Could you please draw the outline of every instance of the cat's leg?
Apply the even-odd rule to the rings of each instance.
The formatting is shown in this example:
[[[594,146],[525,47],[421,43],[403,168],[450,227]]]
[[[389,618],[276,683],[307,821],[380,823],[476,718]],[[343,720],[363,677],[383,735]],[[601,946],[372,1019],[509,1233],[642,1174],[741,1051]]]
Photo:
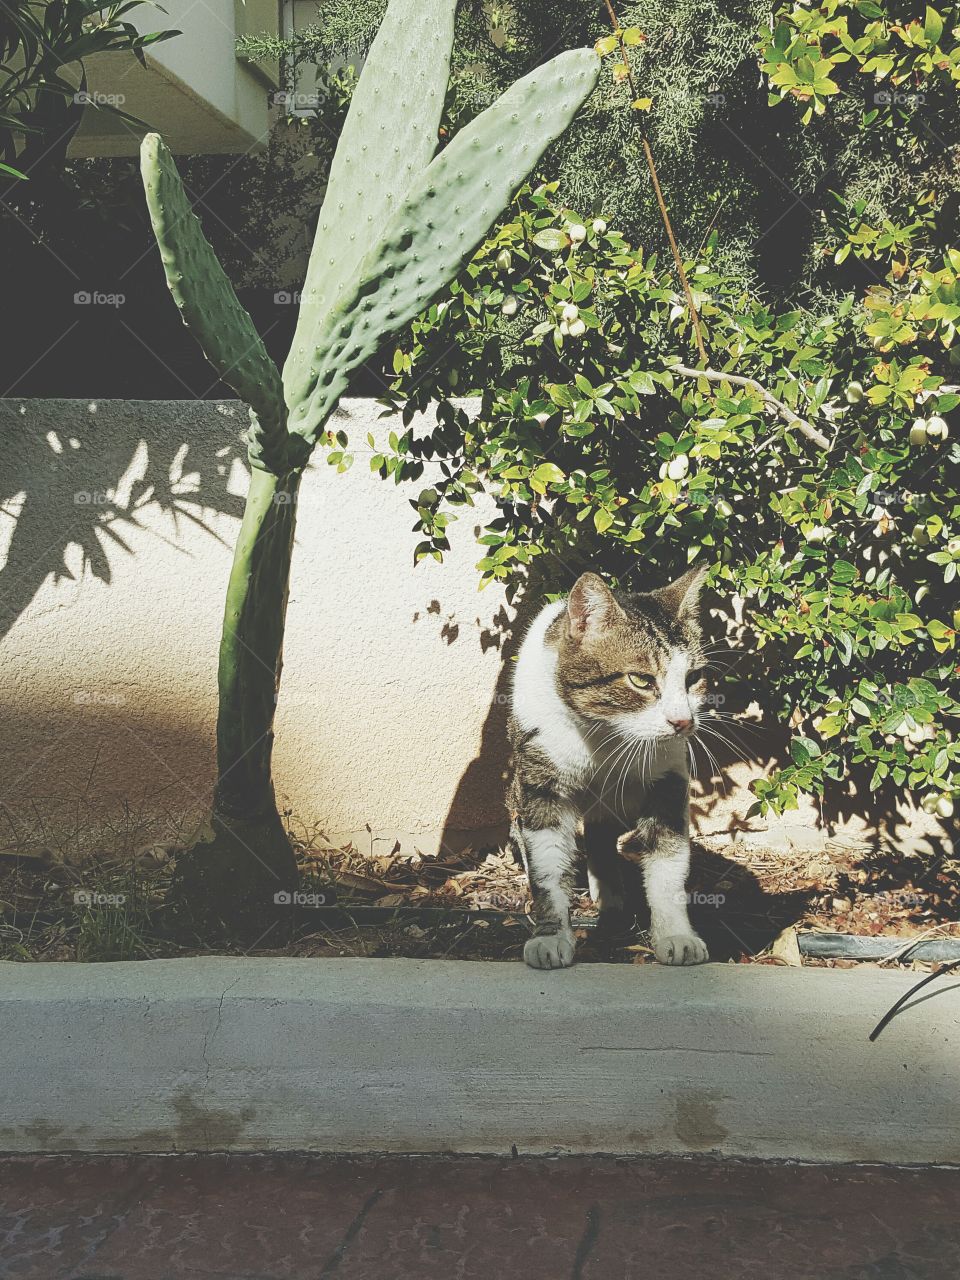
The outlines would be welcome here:
[[[538,825],[529,817],[515,825],[516,837],[522,845],[531,892],[535,933],[524,945],[524,960],[531,967],[541,969],[565,968],[574,962],[575,940],[570,921],[570,908],[577,859],[576,816],[570,808],[558,808],[551,816],[550,825]]]
[[[658,963],[669,965],[691,965],[705,962],[708,958],[707,948],[690,923],[687,908],[686,882],[690,863],[688,793],[687,779],[674,772],[668,772],[652,784],[643,816],[632,831],[621,837],[618,848],[627,859],[641,861],[651,917],[651,931],[654,953]]]
[[[630,913],[627,908],[623,861],[617,851],[617,841],[623,830],[622,824],[598,821],[588,821],[585,828],[583,842],[588,868],[588,879],[591,897],[599,910],[598,928],[620,932],[630,923]]]

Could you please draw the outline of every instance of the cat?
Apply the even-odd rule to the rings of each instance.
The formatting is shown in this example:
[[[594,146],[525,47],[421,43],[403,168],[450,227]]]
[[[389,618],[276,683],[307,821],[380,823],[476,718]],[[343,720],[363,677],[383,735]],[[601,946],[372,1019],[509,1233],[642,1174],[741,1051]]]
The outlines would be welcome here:
[[[667,586],[648,593],[612,592],[596,573],[583,573],[566,599],[547,604],[535,618],[520,646],[513,679],[509,725],[511,764],[508,804],[511,818],[511,843],[522,858],[531,888],[535,932],[524,945],[524,962],[536,969],[560,969],[574,962],[575,939],[570,922],[570,904],[581,848],[586,855],[591,894],[600,907],[600,924],[626,922],[622,859],[640,864],[651,914],[652,945],[656,960],[667,965],[695,965],[708,960],[707,948],[689,922],[685,884],[689,869],[688,754],[707,692],[699,615],[699,593],[706,570],[695,567]]]

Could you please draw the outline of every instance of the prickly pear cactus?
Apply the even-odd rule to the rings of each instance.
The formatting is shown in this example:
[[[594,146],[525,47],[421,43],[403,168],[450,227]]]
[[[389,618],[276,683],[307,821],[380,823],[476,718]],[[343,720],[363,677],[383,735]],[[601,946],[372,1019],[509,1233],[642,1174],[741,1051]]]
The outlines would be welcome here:
[[[354,283],[362,258],[383,236],[387,220],[435,153],[449,70],[456,5],[448,0],[393,0],[370,48],[336,149],[304,283],[296,333],[284,371],[286,386],[296,385],[313,358],[314,334],[323,315],[330,312],[344,291]]]
[[[249,443],[254,461],[268,469],[284,465],[288,447],[285,406],[281,378],[249,316],[237,298],[234,289],[206,238],[185,193],[172,156],[158,134],[148,134],[141,144],[141,171],[149,214],[160,251],[168,286],[187,326],[191,329],[218,375],[250,406],[254,419]]]
[[[281,379],[192,213],[171,156],[156,134],[145,137],[140,160],[151,217],[172,295],[220,376],[251,406],[250,459],[255,466],[278,475],[302,468],[354,370],[388,337],[413,318],[462,267],[551,142],[563,132],[596,83],[600,61],[592,49],[565,52],[516,83],[499,100],[458,133],[448,147],[434,158],[450,60],[456,0],[390,0],[387,14],[367,57],[334,158],[305,282],[295,338]]]
[[[342,291],[336,304],[323,315],[315,334],[311,361],[296,361],[303,374],[297,381],[290,377],[291,356],[286,371],[290,431],[314,440],[347,385],[349,374],[376,351],[383,339],[411,320],[468,260],[507,203],[548,147],[566,128],[597,81],[598,59],[592,49],[566,52],[515,83],[500,99],[459,132],[448,146],[415,178],[385,227],[383,237],[362,259],[351,289]]]

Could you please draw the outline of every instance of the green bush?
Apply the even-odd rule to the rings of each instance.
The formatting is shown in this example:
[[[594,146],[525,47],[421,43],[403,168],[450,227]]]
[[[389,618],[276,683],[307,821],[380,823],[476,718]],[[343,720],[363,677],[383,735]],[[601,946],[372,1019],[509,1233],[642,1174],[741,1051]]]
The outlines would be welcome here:
[[[683,296],[668,270],[602,223],[563,206],[549,185],[519,197],[511,220],[487,243],[452,289],[423,315],[395,356],[394,400],[409,427],[371,460],[374,470],[398,480],[419,477],[426,459],[440,460],[442,477],[415,502],[421,538],[415,556],[443,556],[449,521],[482,490],[496,498],[497,514],[482,530],[481,578],[515,584],[535,559],[558,590],[585,565],[602,563],[621,584],[633,587],[667,579],[691,561],[707,560],[717,589],[746,600],[746,618],[729,626],[755,636],[764,708],[793,727],[790,765],[754,784],[759,812],[782,811],[869,764],[871,785],[911,789],[946,816],[960,781],[960,750],[947,725],[960,710],[955,658],[954,580],[960,558],[957,444],[945,435],[944,419],[960,402],[960,394],[943,391],[960,296],[960,254],[904,271],[883,297],[847,298],[829,315],[796,308],[777,312],[712,268],[712,245],[689,270],[715,369],[756,380],[765,389],[677,373],[695,360]],[[414,414],[434,404],[439,426],[426,432],[413,427]],[[450,397],[479,393],[476,417]]]
[[[639,91],[652,102],[646,123],[679,242],[692,256],[713,227],[719,231],[715,258],[744,282],[757,279],[772,288],[829,287],[822,211],[837,191],[846,206],[862,199],[873,222],[905,221],[904,193],[938,190],[942,225],[955,227],[960,206],[960,172],[950,156],[960,142],[960,114],[950,73],[937,67],[924,71],[923,50],[910,35],[911,80],[898,86],[901,94],[923,92],[923,113],[880,107],[891,127],[876,130],[863,117],[877,90],[892,87],[869,74],[858,79],[854,61],[831,63],[830,76],[840,91],[829,96],[829,109],[803,123],[803,111],[767,111],[768,92],[757,52],[758,29],[772,47],[774,31],[783,28],[778,40],[820,41],[824,47],[812,63],[832,59],[844,21],[857,40],[868,26],[870,46],[901,43],[890,31],[902,11],[906,25],[918,6],[893,0],[784,5],[775,22],[765,0],[625,0],[615,6],[623,26],[639,29],[644,37],[631,50]],[[517,78],[561,48],[593,43],[610,32],[605,7],[574,0],[511,0],[510,4],[463,0],[458,9],[453,65],[444,121],[446,132],[454,132]],[[541,172],[584,214],[600,212],[635,243],[662,250],[667,245],[629,108],[629,86],[608,76],[598,87],[580,117],[552,150]],[[291,62],[353,60],[365,51],[383,12],[384,0],[318,0],[316,23],[264,52],[267,57],[285,53]],[[942,5],[941,49],[949,43],[959,7]],[[324,107],[314,127],[323,164],[324,130],[331,125]],[[770,86],[777,97],[793,89],[776,81]],[[888,22],[864,15],[878,12],[891,14]],[[787,56],[799,63],[799,44]],[[880,48],[863,59],[886,55]]]
[[[547,589],[562,590],[586,567],[600,567],[624,587],[641,589],[669,579],[696,560],[710,564],[717,622],[750,666],[748,693],[772,721],[790,728],[789,762],[753,783],[756,813],[794,809],[805,792],[863,809],[861,781],[895,806],[906,794],[947,820],[960,787],[960,746],[951,727],[960,711],[956,578],[960,555],[957,428],[949,426],[960,399],[950,371],[960,365],[960,252],[953,244],[949,184],[904,186],[892,207],[842,189],[825,200],[818,238],[822,287],[774,304],[731,269],[716,228],[687,269],[711,361],[698,367],[690,314],[672,264],[638,246],[589,206],[570,207],[556,181],[520,193],[507,220],[445,294],[420,316],[394,353],[391,406],[403,412],[404,429],[371,458],[372,469],[397,481],[419,479],[430,460],[435,481],[416,498],[417,558],[444,556],[450,522],[483,491],[497,508],[479,532],[481,584],[500,580],[515,594],[533,567]],[[857,120],[856,146],[864,157],[894,151],[929,128],[916,103],[955,103],[960,64],[952,24],[930,9],[924,22],[901,22],[872,0],[822,0],[818,7],[785,8],[756,41],[755,66],[767,72],[771,110],[761,130],[794,105],[799,128]],[[342,470],[353,460],[341,438],[328,460]],[[435,408],[436,426],[414,424],[418,411]],[[650,101],[627,118],[647,121]],[[479,412],[456,399],[478,395]]]

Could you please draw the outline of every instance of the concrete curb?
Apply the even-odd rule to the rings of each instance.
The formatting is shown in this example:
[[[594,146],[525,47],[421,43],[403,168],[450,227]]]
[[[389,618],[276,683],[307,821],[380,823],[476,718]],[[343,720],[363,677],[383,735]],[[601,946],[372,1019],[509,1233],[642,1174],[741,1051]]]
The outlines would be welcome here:
[[[720,1153],[727,1156],[843,1161],[960,1163],[960,983],[951,978],[899,1015],[874,1045],[868,1033],[888,1007],[917,980],[913,974],[721,965],[685,970],[592,964],[540,975],[520,965],[432,961],[207,958],[118,964],[0,964],[0,1150],[19,1152],[325,1151],[500,1152]]]

